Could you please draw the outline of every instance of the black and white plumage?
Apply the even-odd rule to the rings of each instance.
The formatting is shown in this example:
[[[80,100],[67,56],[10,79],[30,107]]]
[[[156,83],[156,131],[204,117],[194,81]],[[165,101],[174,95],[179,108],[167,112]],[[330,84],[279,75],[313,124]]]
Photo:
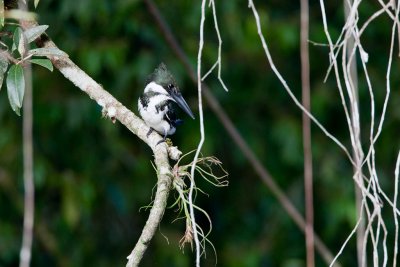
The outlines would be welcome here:
[[[194,116],[188,105],[182,96],[171,73],[167,69],[165,64],[161,63],[149,77],[146,83],[146,86],[143,93],[139,98],[138,103],[138,109],[141,116],[147,125],[163,136],[165,141],[166,136],[174,134],[177,126],[181,124],[183,120],[177,118],[176,110],[176,106],[178,106],[187,113],[190,117],[194,119]]]

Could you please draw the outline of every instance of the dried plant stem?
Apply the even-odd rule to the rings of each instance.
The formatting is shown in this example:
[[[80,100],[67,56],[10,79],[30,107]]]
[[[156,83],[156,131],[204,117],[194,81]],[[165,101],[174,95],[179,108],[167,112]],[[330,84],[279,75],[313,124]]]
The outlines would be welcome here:
[[[202,94],[201,71],[201,64],[202,54],[204,43],[204,30],[205,14],[205,10],[206,0],[202,0],[201,9],[200,32],[199,47],[198,51],[197,64],[197,74],[198,102],[200,123],[200,133],[201,137],[193,160],[193,164],[191,168],[191,181],[189,189],[188,202],[189,202],[190,218],[192,226],[194,242],[195,242],[195,251],[196,257],[195,261],[196,267],[200,267],[201,248],[200,245],[198,230],[196,226],[197,225],[195,219],[193,199],[193,194],[195,186],[195,170],[197,161],[202,147],[205,140],[204,127],[203,115],[202,100]]]
[[[23,107],[23,165],[24,195],[24,210],[23,231],[22,244],[20,252],[20,260],[19,267],[29,267],[31,263],[33,236],[35,205],[35,193],[33,169],[33,110],[32,106],[33,102],[32,91],[32,68],[31,64],[27,64],[24,69],[25,87],[25,93]],[[21,10],[27,11],[27,6],[24,1],[20,0],[18,4]]]
[[[33,139],[32,130],[33,122],[32,118],[33,114],[32,103],[32,69],[30,64],[24,68],[25,84],[25,91],[23,111],[23,161],[24,171],[23,175],[24,179],[24,188],[25,192],[24,197],[24,214],[22,247],[20,253],[20,267],[28,267],[30,266],[33,237],[34,215],[35,207],[34,202],[34,196],[35,190],[34,186],[33,165]]]
[[[397,267],[398,244],[399,228],[398,217],[396,213],[397,206],[398,192],[399,175],[400,161],[400,151],[399,151],[396,163],[395,172],[395,180],[394,184],[395,184],[393,200],[394,205],[393,209],[393,213],[395,225],[395,233],[394,244],[393,263],[393,267]]]
[[[357,24],[359,20],[358,10],[362,0],[345,0],[346,21],[341,34],[337,41],[333,44],[328,28],[326,12],[323,0],[320,0],[322,19],[325,33],[328,40],[330,51],[331,68],[333,68],[338,89],[340,94],[348,125],[353,153],[354,181],[359,191],[356,197],[359,209],[358,214],[359,218],[357,224],[346,240],[335,258],[335,260],[341,255],[348,241],[357,230],[358,256],[359,266],[367,266],[367,243],[371,244],[373,266],[386,266],[388,261],[387,240],[388,231],[382,216],[382,196],[393,207],[395,214],[400,213],[396,207],[381,188],[376,169],[375,143],[382,132],[383,123],[385,119],[387,106],[390,94],[390,74],[396,29],[399,22],[397,18],[399,13],[399,3],[394,8],[394,1],[387,5],[380,1],[382,8],[371,15],[366,21],[360,31]],[[393,24],[388,65],[386,76],[386,93],[378,126],[375,133],[375,102],[374,95],[366,64],[368,60],[368,55],[362,47],[360,36],[367,29],[367,25],[384,12],[393,20]],[[358,52],[370,95],[371,110],[370,141],[367,155],[364,156],[361,140],[361,130],[357,78],[355,63]],[[369,174],[363,174],[363,167],[366,162]],[[396,10],[395,16],[389,11],[388,6]],[[338,56],[341,50],[342,54],[341,60]],[[364,216],[366,221],[364,225]]]
[[[209,4],[212,9],[214,24],[214,28],[217,35],[218,41],[218,55],[216,63],[213,66],[202,78],[203,82],[207,76],[213,71],[216,66],[218,66],[218,72],[217,76],[219,81],[221,85],[224,89],[225,91],[229,91],[223,80],[221,76],[222,60],[222,40],[218,24],[216,8],[215,7],[215,1],[213,0],[209,0]]]
[[[314,242],[314,235],[313,224],[314,220],[313,197],[313,172],[312,161],[311,138],[311,122],[309,117],[304,113],[302,113],[303,148],[304,160],[304,177],[305,199],[306,225],[305,233],[306,241],[306,245],[307,267],[315,267]],[[310,77],[309,54],[308,44],[309,26],[309,7],[308,0],[300,0],[301,10],[301,38],[300,42],[301,56],[301,70],[302,92],[302,104],[306,110],[310,111]]]
[[[346,58],[344,62],[348,62],[347,63],[346,73],[348,74],[349,82],[353,89],[354,93],[354,97],[355,101],[353,106],[352,104],[351,114],[355,113],[354,108],[358,113],[358,81],[357,66],[355,56],[353,51],[354,47],[354,37],[350,35],[348,42],[346,53]],[[357,257],[359,265],[361,265],[361,263],[366,261],[365,255],[363,249],[363,241],[365,238],[365,220],[362,215],[362,200],[363,198],[362,193],[356,182],[354,182],[355,188],[356,212],[356,216],[361,219],[357,228]],[[354,168],[354,173],[358,175],[355,179],[357,179],[359,183],[363,183],[361,170],[362,166],[363,156],[361,147],[360,134],[360,125],[359,120],[353,122],[353,125],[357,147],[353,147],[353,158],[355,159],[356,165]],[[348,18],[350,14],[350,10],[351,6],[346,0],[344,0],[344,5],[345,17]]]

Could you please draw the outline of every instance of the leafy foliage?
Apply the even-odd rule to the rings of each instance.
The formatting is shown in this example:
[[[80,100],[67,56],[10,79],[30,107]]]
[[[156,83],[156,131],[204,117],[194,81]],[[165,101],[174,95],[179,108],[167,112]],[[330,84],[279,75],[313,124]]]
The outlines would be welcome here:
[[[33,56],[58,57],[69,57],[66,53],[56,48],[34,48],[30,49],[29,45],[41,36],[48,29],[48,25],[39,25],[24,31],[19,27],[15,27],[11,42],[10,49],[4,42],[3,45],[13,53],[19,52],[15,59],[12,54],[9,54],[7,50],[2,50],[0,56],[0,90],[6,73],[7,72],[7,78],[8,97],[12,110],[18,115],[20,115],[20,110],[22,107],[23,99],[25,88],[24,73],[23,66],[28,62],[44,67],[51,71],[54,69],[50,60],[46,58],[32,58]],[[12,63],[12,66],[7,70],[9,63]]]

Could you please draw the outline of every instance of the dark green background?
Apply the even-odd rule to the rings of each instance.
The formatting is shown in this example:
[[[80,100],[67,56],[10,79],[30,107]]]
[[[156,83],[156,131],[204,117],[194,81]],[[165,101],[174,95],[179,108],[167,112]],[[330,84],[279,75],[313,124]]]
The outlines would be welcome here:
[[[148,211],[139,209],[150,203],[156,178],[151,162],[152,150],[120,124],[101,118],[101,108],[55,70],[53,73],[35,66],[33,70],[34,80],[34,169],[36,193],[35,230],[32,266],[125,266],[126,259],[137,240],[148,216]],[[143,1],[107,0],[65,1],[41,0],[37,10],[40,24],[49,24],[48,34],[62,50],[67,52],[72,60],[132,111],[137,112],[137,99],[143,89],[146,78],[161,61],[165,62],[175,76],[187,101],[198,119],[197,88],[191,81],[184,67],[164,40]],[[301,113],[287,94],[267,63],[247,1],[217,1],[218,19],[223,40],[222,77],[230,90],[227,94],[219,84],[214,73],[206,82],[247,142],[299,210],[304,213],[303,164]],[[229,174],[229,188],[215,188],[198,178],[197,183],[209,196],[199,194],[196,203],[208,212],[213,222],[213,229],[210,236],[218,255],[218,266],[279,266],[288,267],[305,266],[305,237],[256,174],[205,102],[204,107],[206,140],[202,153],[220,158]],[[315,229],[333,253],[337,252],[356,222],[352,168],[344,153],[313,124],[312,129],[314,167]],[[11,110],[4,88],[0,94],[0,266],[18,266],[23,217],[22,120]],[[297,97],[301,98],[299,39],[299,1],[268,0],[256,2],[265,35],[275,63]],[[328,48],[310,45],[312,112],[329,131],[350,148],[349,134],[334,76],[322,83],[328,66]],[[188,245],[182,253],[178,246],[185,229],[184,220],[173,222],[178,215],[175,208],[166,211],[162,222],[140,266],[193,266],[194,258]],[[399,63],[396,57],[393,66],[392,91],[382,135],[376,145],[377,168],[382,188],[392,197],[394,167],[399,144],[398,138],[399,108]],[[195,68],[199,37],[200,1],[157,1],[159,8]],[[385,78],[392,22],[384,16],[372,23],[362,39],[364,48],[369,54],[369,70],[375,91],[377,115],[380,115],[385,91]],[[196,148],[199,140],[199,119],[193,121],[183,113],[185,122],[171,139],[182,151],[188,152]],[[211,14],[208,8],[207,13],[203,67],[204,72],[215,63],[218,45]],[[363,146],[368,147],[370,117],[370,104],[365,79],[360,75],[360,100]],[[316,0],[310,7],[310,40],[322,43],[327,43],[323,30],[319,6]],[[331,34],[337,39],[343,24],[343,7],[333,0],[326,3]],[[354,237],[339,260],[345,266],[356,266]],[[389,232],[389,248],[394,240],[392,209],[386,204],[382,210]],[[377,3],[364,3],[360,8],[360,22],[364,21],[379,8]],[[216,260],[209,245],[203,266],[214,266]],[[200,214],[197,220],[207,229],[207,221]],[[317,266],[325,266],[320,256],[316,254]],[[171,205],[176,196],[173,192],[169,198]]]

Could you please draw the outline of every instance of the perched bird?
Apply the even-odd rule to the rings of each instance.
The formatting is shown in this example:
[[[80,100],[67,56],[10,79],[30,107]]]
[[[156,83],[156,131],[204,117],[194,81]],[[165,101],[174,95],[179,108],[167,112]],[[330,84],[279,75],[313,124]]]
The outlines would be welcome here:
[[[164,137],[159,143],[165,140],[167,136],[175,133],[177,126],[183,123],[183,120],[177,118],[176,107],[177,105],[193,119],[195,118],[191,110],[181,94],[173,76],[168,70],[165,64],[161,63],[149,77],[146,82],[146,86],[143,93],[139,98],[138,103],[138,109],[142,118],[150,128],[147,136],[154,130]]]

